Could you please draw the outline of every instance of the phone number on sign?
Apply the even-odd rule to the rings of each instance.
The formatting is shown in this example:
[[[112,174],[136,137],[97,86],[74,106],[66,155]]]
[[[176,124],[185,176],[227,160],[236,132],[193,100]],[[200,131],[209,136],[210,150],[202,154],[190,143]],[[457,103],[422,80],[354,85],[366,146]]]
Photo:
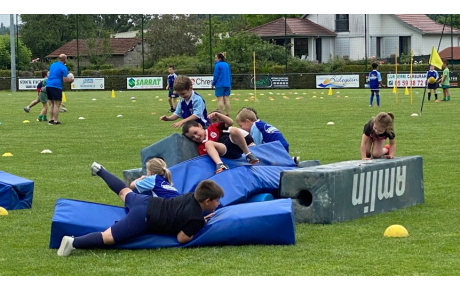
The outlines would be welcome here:
[[[405,79],[399,80],[399,78],[396,82],[397,87],[406,87],[410,86],[415,87],[425,87],[426,81],[425,79],[417,79],[409,80]],[[394,87],[394,80],[388,80],[388,87]]]

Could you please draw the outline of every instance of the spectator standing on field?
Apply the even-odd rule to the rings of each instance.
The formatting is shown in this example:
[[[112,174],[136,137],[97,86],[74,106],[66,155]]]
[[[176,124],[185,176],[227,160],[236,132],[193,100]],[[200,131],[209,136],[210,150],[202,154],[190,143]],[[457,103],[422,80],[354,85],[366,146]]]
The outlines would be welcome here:
[[[223,53],[219,53],[215,55],[216,62],[214,70],[214,75],[212,83],[212,88],[215,89],[215,95],[218,101],[218,110],[223,114],[223,104],[225,104],[226,115],[229,116],[230,110],[230,103],[229,98],[231,90],[232,79],[230,66],[228,64],[225,60],[225,56]]]

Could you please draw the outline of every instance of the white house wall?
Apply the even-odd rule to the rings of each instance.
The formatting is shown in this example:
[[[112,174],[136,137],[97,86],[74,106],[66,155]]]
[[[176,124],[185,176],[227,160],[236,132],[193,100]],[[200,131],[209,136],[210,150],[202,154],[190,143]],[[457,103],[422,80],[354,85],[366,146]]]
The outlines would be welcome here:
[[[377,51],[376,44],[377,37],[381,37],[381,58],[386,58],[399,53],[399,36],[407,36],[411,37],[411,48],[415,56],[424,55],[430,55],[433,45],[437,50],[441,35],[423,34],[418,30],[406,24],[389,14],[367,14],[367,31],[365,31],[365,14],[349,14],[349,32],[335,32],[335,18],[336,14],[309,14],[306,18],[336,33],[336,37],[331,39],[330,47],[326,49],[327,38],[323,38],[323,62],[329,59],[329,54],[342,58],[347,55],[350,60],[357,60],[362,59],[366,56],[365,49],[365,32],[367,35],[368,41],[367,45],[368,49],[368,57],[375,56]],[[439,51],[451,46],[450,29],[445,29]],[[453,46],[460,46],[460,37],[454,34]],[[308,57],[312,59],[316,59],[313,55]]]

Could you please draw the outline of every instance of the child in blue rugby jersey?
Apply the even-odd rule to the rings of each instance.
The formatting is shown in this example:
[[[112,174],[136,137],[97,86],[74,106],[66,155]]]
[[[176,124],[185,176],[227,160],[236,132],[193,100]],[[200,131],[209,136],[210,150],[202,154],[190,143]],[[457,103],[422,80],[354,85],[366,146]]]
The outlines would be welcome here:
[[[168,69],[169,71],[168,79],[167,83],[166,90],[168,90],[168,101],[170,106],[170,110],[168,112],[172,113],[173,111],[174,113],[176,106],[177,108],[177,101],[178,93],[177,95],[173,88],[174,82],[177,77],[175,73],[175,68],[172,64]]]
[[[168,116],[164,115],[160,117],[160,120],[167,121],[174,121],[179,118],[184,119],[171,125],[174,129],[180,127],[188,121],[190,120],[194,120],[200,124],[201,124],[203,128],[207,128],[209,125],[209,121],[207,113],[205,101],[202,96],[197,93],[193,90],[192,83],[191,79],[184,75],[179,75],[174,82],[174,90],[181,98],[177,106],[175,111],[172,115]]]
[[[169,199],[177,196],[181,194],[173,186],[171,177],[171,173],[167,167],[166,163],[160,158],[153,158],[146,163],[146,167],[147,175],[144,175],[130,183],[130,188],[134,190],[141,194],[151,195],[155,197],[159,197]]]

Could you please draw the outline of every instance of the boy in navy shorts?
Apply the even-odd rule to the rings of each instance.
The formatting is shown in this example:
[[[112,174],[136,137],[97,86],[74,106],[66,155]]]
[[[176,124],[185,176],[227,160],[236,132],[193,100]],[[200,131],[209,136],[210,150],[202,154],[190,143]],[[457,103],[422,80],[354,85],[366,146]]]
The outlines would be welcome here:
[[[380,104],[379,86],[385,87],[385,86],[382,82],[381,74],[378,70],[378,64],[376,63],[372,63],[372,65],[373,71],[369,73],[368,80],[369,78],[369,85],[371,90],[370,103],[369,107],[372,107],[373,103],[374,93],[376,96],[377,105],[379,108]]]
[[[230,168],[222,162],[221,157],[232,159],[239,159],[243,153],[246,155],[246,160],[251,164],[255,164],[259,162],[259,160],[255,155],[250,152],[248,146],[255,145],[252,136],[246,131],[232,126],[234,121],[229,117],[218,112],[213,112],[209,114],[209,119],[214,119],[214,117],[218,117],[221,121],[210,125],[206,130],[198,123],[194,121],[189,121],[184,124],[183,128],[183,135],[198,144],[198,150],[200,155],[208,154],[216,164],[216,169],[215,174],[219,173]]]
[[[94,162],[91,167],[92,176],[98,175],[106,182],[110,189],[116,193],[125,204],[127,215],[103,232],[95,232],[77,237],[64,236],[57,252],[57,256],[68,256],[75,249],[85,249],[102,248],[107,245],[117,244],[125,240],[149,233],[176,235],[179,243],[183,244],[189,242],[203,227],[220,203],[219,201],[224,195],[223,189],[213,181],[205,180],[199,183],[194,193],[189,193],[168,199],[135,193],[122,181],[99,164]],[[204,218],[203,211],[212,212]]]
[[[429,89],[427,97],[428,97],[428,101],[430,101],[432,91],[434,90],[435,100],[435,102],[439,102],[437,94],[437,90],[438,84],[437,82],[439,78],[439,75],[437,71],[435,70],[433,65],[430,65],[430,68],[428,72],[427,70],[426,81],[428,90]],[[435,80],[435,81],[432,85],[429,81],[429,80],[432,76]]]
[[[168,80],[166,88],[167,91],[168,89],[168,101],[170,105],[170,109],[171,110],[167,111],[171,113],[174,112],[177,106],[177,99],[178,95],[174,90],[174,82],[177,77],[175,73],[175,68],[172,64],[168,69],[169,71]]]

